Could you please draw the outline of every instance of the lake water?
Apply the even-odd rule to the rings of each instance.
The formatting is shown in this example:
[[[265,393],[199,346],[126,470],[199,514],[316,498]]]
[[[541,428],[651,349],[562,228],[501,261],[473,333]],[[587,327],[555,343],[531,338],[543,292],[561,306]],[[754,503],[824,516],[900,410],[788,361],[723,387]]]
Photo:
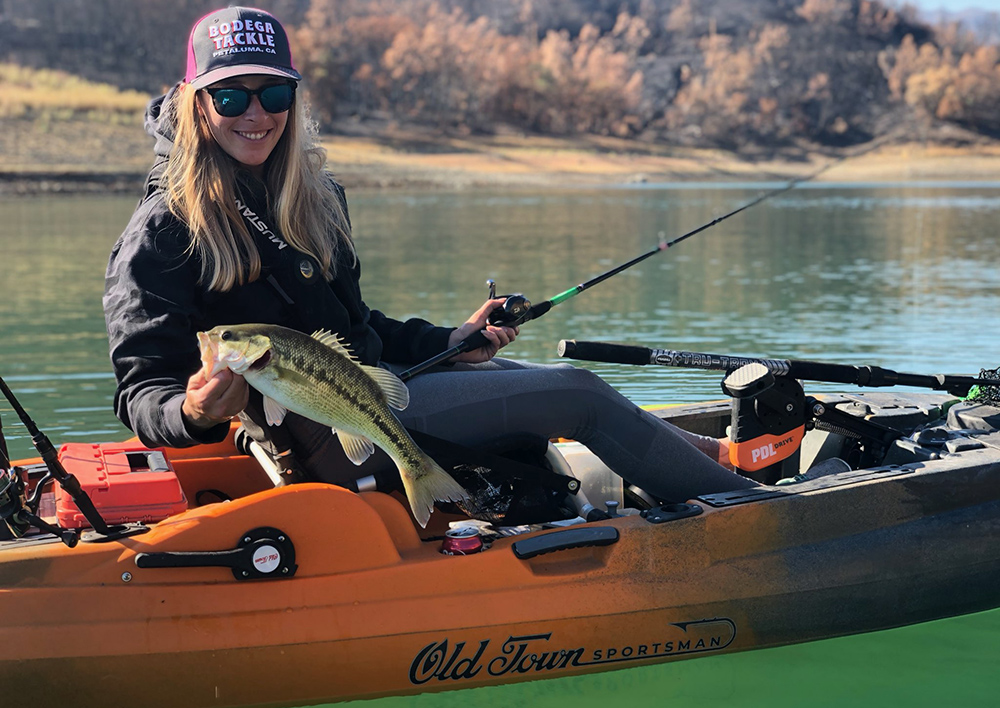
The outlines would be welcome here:
[[[876,365],[910,373],[973,373],[1000,366],[1000,340],[993,328],[1000,310],[1000,184],[806,185],[769,200],[568,301],[526,326],[506,357],[556,362],[556,343],[565,338],[623,342],[658,348]],[[457,324],[483,302],[487,277],[497,280],[499,292],[520,292],[539,302],[742,205],[778,184],[687,185],[565,191],[485,193],[349,193],[367,303],[400,319],[415,314],[443,324]],[[1000,610],[869,635],[575,678],[364,703],[379,708],[462,706],[644,704],[710,706],[997,706]],[[113,389],[100,301],[107,255],[136,205],[133,197],[0,198],[0,373],[53,443],[120,439],[128,434],[110,412]],[[678,369],[587,364],[639,404],[719,399],[720,373]],[[33,456],[29,440],[5,403],[0,408],[13,457]],[[837,390],[844,386],[816,384],[807,391]]]

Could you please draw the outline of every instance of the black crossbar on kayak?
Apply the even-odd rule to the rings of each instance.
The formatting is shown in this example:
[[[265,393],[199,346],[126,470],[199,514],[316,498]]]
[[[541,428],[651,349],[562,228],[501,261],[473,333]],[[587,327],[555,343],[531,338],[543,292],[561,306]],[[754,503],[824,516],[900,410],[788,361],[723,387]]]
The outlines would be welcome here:
[[[635,365],[654,365],[727,371],[732,371],[750,363],[762,364],[775,375],[814,381],[849,384],[864,387],[908,386],[943,391],[963,398],[975,386],[1000,386],[1000,380],[960,375],[933,374],[929,375],[902,373],[877,366],[858,366],[799,360],[756,358],[664,349],[652,349],[640,346],[576,340],[560,340],[558,347],[559,356],[578,360]]]

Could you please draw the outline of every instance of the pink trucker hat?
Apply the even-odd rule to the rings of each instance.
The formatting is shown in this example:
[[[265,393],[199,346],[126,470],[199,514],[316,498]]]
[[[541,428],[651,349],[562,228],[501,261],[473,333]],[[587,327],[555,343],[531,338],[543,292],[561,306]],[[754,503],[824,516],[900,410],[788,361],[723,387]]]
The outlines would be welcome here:
[[[274,16],[263,10],[244,7],[229,7],[211,13],[200,19],[192,29],[189,40],[185,81],[195,88],[203,88],[223,79],[250,74],[262,74],[280,76],[298,81],[302,78],[293,66],[287,35],[284,29]]]

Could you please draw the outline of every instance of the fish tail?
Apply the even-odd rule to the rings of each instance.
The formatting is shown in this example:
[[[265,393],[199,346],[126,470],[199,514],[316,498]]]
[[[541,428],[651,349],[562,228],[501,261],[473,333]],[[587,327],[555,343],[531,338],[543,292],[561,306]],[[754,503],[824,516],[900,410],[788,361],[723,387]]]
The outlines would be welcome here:
[[[410,504],[413,515],[422,528],[426,526],[434,506],[434,501],[467,501],[471,498],[462,486],[429,457],[424,455],[419,470],[400,469],[405,492]]]

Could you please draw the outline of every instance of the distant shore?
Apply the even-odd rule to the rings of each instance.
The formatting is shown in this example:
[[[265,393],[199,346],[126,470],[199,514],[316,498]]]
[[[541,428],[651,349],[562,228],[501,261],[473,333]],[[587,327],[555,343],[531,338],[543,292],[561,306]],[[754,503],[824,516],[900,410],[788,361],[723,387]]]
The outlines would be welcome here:
[[[1000,181],[1000,142],[985,141],[967,147],[914,142],[889,145],[857,155],[804,152],[793,155],[745,155],[716,150],[699,150],[598,137],[567,139],[512,135],[508,136],[442,137],[428,130],[396,130],[370,134],[328,135],[321,140],[329,156],[329,168],[348,189],[526,189],[683,182],[738,182],[781,181],[807,176],[829,165],[815,180],[827,182],[990,181]],[[152,157],[152,142],[139,126],[108,126],[63,124],[49,126],[43,132],[32,126],[15,126],[0,143],[0,194],[139,193]]]
[[[379,138],[328,138],[325,142],[331,168],[347,186],[392,188],[417,186],[452,189],[498,187],[560,187],[693,182],[745,182],[782,181],[803,177],[824,170],[814,179],[825,182],[987,181],[1000,181],[1000,142],[958,147],[915,143],[886,146],[856,156],[812,153],[773,157],[737,154],[718,150],[700,150],[648,145],[613,139],[566,140],[541,138],[442,139],[429,150],[418,144],[415,148]]]

